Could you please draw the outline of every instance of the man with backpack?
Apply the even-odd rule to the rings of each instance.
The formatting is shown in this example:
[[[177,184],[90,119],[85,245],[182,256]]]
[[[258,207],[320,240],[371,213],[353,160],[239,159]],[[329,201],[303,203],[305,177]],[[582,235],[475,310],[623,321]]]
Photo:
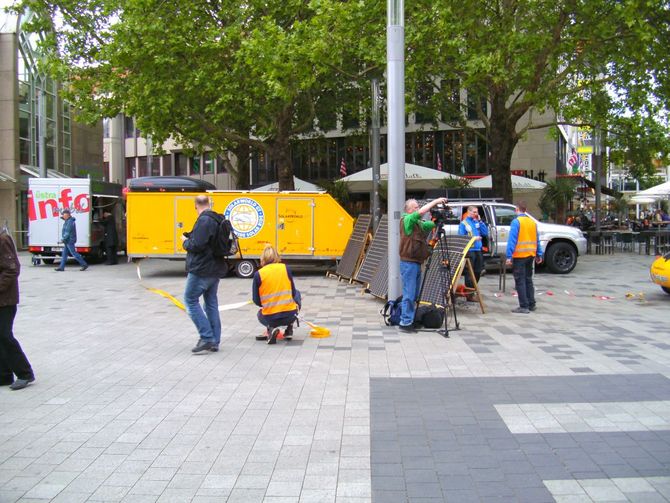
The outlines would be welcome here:
[[[215,251],[218,227],[222,217],[210,209],[210,204],[208,196],[200,195],[195,198],[195,208],[198,213],[198,217],[191,232],[186,233],[182,236],[183,248],[187,251],[186,268],[188,272],[184,295],[186,310],[196,327],[200,338],[192,352],[197,354],[218,351],[221,333],[221,322],[218,307],[218,290],[219,278],[226,272],[227,264],[216,256]],[[202,295],[204,302],[204,311],[199,301]]]

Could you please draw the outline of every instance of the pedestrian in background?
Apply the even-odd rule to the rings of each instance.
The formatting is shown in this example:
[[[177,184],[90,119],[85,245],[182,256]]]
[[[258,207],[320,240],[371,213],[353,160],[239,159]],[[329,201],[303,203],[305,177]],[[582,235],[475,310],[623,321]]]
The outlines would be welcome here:
[[[483,237],[488,237],[488,226],[481,220],[476,206],[468,206],[466,216],[459,225],[458,234],[470,237],[474,237],[475,241],[469,250],[467,256],[472,265],[475,278],[472,279],[468,269],[465,270],[465,285],[468,289],[474,289],[475,282],[478,284],[484,264],[483,251]],[[475,300],[475,296],[471,290],[466,299],[470,301]]]
[[[76,250],[75,245],[77,238],[75,219],[71,214],[70,210],[66,208],[62,212],[61,218],[63,219],[62,235],[61,239],[63,246],[61,261],[59,266],[54,269],[63,272],[69,255],[73,256],[81,266],[80,270],[85,271],[88,267],[88,265],[81,255]]]
[[[13,335],[13,324],[19,301],[19,292],[18,279],[20,272],[20,265],[14,242],[7,229],[3,227],[0,231],[0,386],[9,385],[10,389],[15,390],[23,389],[35,380],[33,370],[20,345]]]
[[[533,262],[542,263],[542,254],[536,222],[526,214],[527,204],[523,201],[516,203],[516,211],[517,217],[511,222],[506,255],[506,265],[512,265],[516,291],[518,296],[519,307],[511,311],[515,313],[527,314],[536,309],[533,280]]]
[[[118,264],[117,252],[118,240],[118,234],[116,226],[116,222],[112,212],[104,211],[103,214],[103,218],[101,222],[104,228],[104,239],[106,259],[105,265],[114,265]]]
[[[218,292],[219,278],[223,275],[226,264],[215,257],[213,251],[213,241],[216,237],[218,225],[218,215],[211,210],[208,196],[201,195],[195,197],[195,207],[198,217],[191,232],[182,235],[183,247],[187,252],[186,263],[187,276],[184,297],[187,312],[196,327],[199,334],[199,341],[192,350],[193,353],[216,352],[219,348],[221,333],[221,322],[218,307]],[[203,297],[205,308],[200,305],[200,297]]]

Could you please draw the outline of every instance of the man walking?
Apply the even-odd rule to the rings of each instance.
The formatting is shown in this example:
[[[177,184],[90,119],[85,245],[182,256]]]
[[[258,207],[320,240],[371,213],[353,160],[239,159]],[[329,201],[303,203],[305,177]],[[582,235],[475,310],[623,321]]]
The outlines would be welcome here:
[[[225,263],[221,262],[213,255],[213,241],[216,237],[219,216],[211,210],[208,196],[200,195],[195,198],[195,207],[198,217],[191,232],[183,235],[183,248],[187,251],[186,268],[188,272],[184,295],[186,310],[198,330],[199,340],[196,346],[192,349],[192,353],[217,352],[219,347],[221,332],[221,323],[218,308],[218,289],[219,279],[222,274]],[[203,310],[199,300],[202,295],[206,309]]]
[[[19,301],[19,294],[18,279],[20,272],[20,265],[14,242],[6,228],[1,228],[0,233],[0,386],[9,385],[10,389],[15,390],[23,389],[35,380],[33,370],[20,345],[13,335],[13,322],[16,314]]]
[[[536,305],[534,294],[533,275],[533,260],[538,264],[542,262],[542,252],[539,239],[539,235],[535,221],[526,214],[527,206],[524,201],[519,201],[516,206],[517,217],[511,222],[506,255],[506,265],[512,265],[516,291],[518,296],[519,307],[511,311],[515,313],[527,314],[531,311],[535,311]]]
[[[475,281],[471,278],[468,270],[466,268],[465,281],[465,286],[472,292],[474,288],[475,282],[478,284],[484,264],[482,249],[483,243],[481,238],[489,236],[487,225],[480,220],[477,206],[468,206],[466,216],[459,225],[458,234],[476,239],[469,250],[467,255],[472,265],[475,278]],[[471,301],[475,299],[474,294],[470,293],[466,299]]]
[[[75,222],[76,220],[71,214],[70,209],[64,208],[62,212],[63,225],[62,230],[62,240],[63,248],[61,262],[59,266],[54,269],[57,271],[63,272],[69,255],[73,256],[77,260],[81,267],[80,271],[85,271],[88,267],[88,265],[81,255],[76,251],[75,244],[77,240],[77,235]]]
[[[422,220],[422,216],[439,203],[447,204],[447,197],[435,199],[421,207],[415,199],[410,199],[405,202],[404,212],[400,221],[400,244],[399,248],[400,260],[400,271],[402,283],[402,299],[400,324],[399,329],[406,332],[414,332],[414,321],[417,297],[420,293],[421,281],[421,265],[430,255],[431,249],[427,241],[428,234],[435,226],[435,222]]]

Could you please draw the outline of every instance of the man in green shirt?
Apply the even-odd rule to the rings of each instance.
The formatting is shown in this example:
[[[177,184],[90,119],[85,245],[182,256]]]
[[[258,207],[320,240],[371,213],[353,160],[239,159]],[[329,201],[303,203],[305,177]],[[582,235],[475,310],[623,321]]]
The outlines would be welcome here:
[[[422,216],[437,204],[447,204],[447,197],[435,199],[421,207],[415,199],[410,199],[405,202],[404,212],[400,221],[400,269],[402,284],[402,292],[403,298],[401,309],[400,330],[410,332],[414,329],[413,324],[415,315],[417,298],[421,285],[421,264],[430,256],[431,248],[427,241],[428,234],[435,226],[434,222],[422,220]]]

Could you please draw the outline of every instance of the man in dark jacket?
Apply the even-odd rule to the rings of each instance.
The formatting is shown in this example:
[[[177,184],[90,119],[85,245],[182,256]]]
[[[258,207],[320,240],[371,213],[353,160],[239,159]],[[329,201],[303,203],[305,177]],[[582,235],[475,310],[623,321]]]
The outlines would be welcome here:
[[[0,229],[0,386],[9,385],[10,389],[15,390],[23,389],[35,380],[33,371],[19,343],[13,336],[13,323],[17,310],[19,299],[18,279],[20,271],[20,265],[13,240],[6,229]]]
[[[66,263],[68,258],[68,254],[72,256],[77,260],[81,267],[80,271],[85,271],[88,267],[88,265],[81,255],[76,251],[75,244],[77,240],[76,226],[75,223],[76,219],[71,216],[70,210],[66,208],[62,212],[63,225],[62,230],[62,239],[63,248],[60,266],[55,268],[56,271],[64,271]]]
[[[104,228],[104,239],[106,259],[105,265],[116,265],[118,262],[117,256],[118,236],[115,219],[112,212],[107,211],[103,211],[103,218],[101,222]]]
[[[195,208],[198,213],[198,217],[191,232],[183,235],[183,248],[187,251],[186,266],[188,272],[184,296],[186,310],[196,327],[200,337],[196,346],[192,349],[192,353],[214,352],[218,351],[221,333],[221,323],[218,308],[218,286],[225,264],[213,255],[213,240],[215,239],[219,220],[217,214],[210,210],[209,197],[200,195],[195,198]],[[199,300],[202,295],[205,306],[204,312]]]

